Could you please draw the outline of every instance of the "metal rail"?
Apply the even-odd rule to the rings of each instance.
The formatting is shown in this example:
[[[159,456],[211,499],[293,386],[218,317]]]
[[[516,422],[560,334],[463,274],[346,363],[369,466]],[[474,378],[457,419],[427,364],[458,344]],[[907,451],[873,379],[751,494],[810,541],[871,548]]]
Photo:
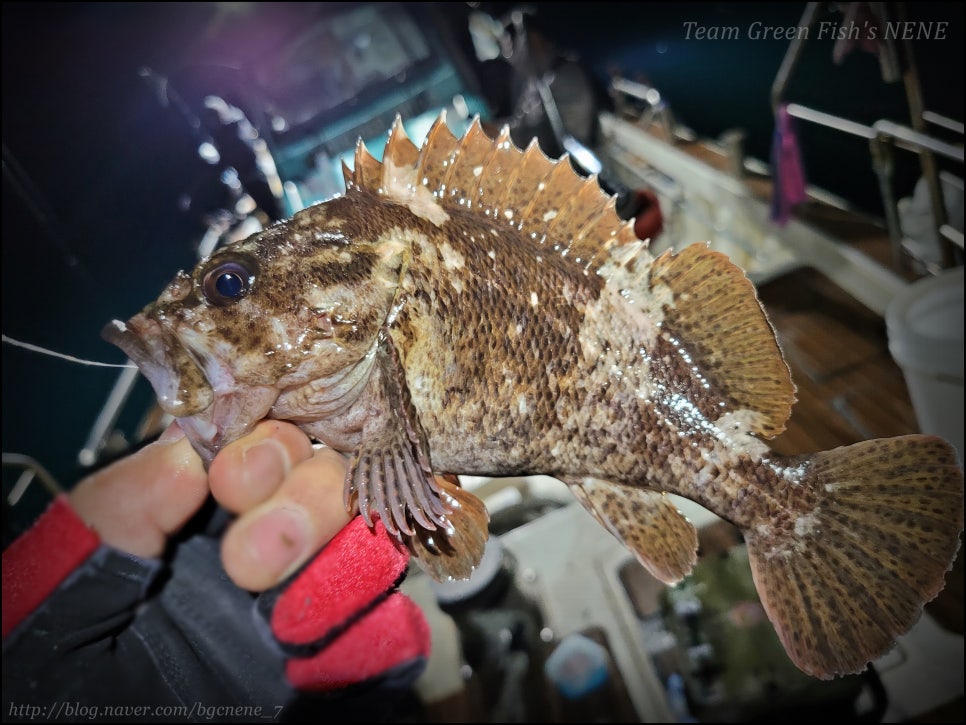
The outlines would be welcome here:
[[[850,135],[865,139],[869,144],[872,161],[879,183],[890,240],[893,266],[898,270],[902,263],[903,234],[892,187],[892,175],[893,165],[891,147],[897,147],[923,156],[935,154],[964,164],[964,150],[962,145],[951,144],[898,123],[886,120],[877,121],[872,127],[798,104],[787,104],[786,111],[793,117]],[[946,223],[946,211],[937,179],[937,187],[942,211],[933,210],[937,222],[936,227],[944,248],[944,266],[951,266],[951,255],[945,245],[949,243],[962,248],[961,233],[958,238],[953,234],[956,230]],[[935,123],[938,119],[944,120],[939,125],[952,130],[956,123],[935,113],[931,117]]]
[[[33,458],[24,454],[3,452],[2,457],[3,466],[22,468],[23,472],[14,485],[7,497],[7,504],[14,507],[20,500],[33,480],[37,479],[52,498],[61,494],[63,490],[51,474],[37,461]]]
[[[951,267],[954,263],[953,249],[957,244],[955,238],[948,233],[948,217],[935,157],[939,155],[962,164],[964,159],[962,144],[953,144],[931,137],[927,131],[927,122],[963,136],[963,123],[925,109],[916,61],[910,40],[902,41],[902,63],[895,41],[885,37],[879,54],[885,81],[903,80],[910,114],[911,127],[881,119],[871,127],[796,104],[787,104],[786,109],[792,116],[865,139],[869,142],[873,167],[878,179],[891,243],[893,264],[897,271],[901,269],[903,258],[903,234],[892,187],[892,148],[899,148],[916,153],[929,189],[930,205],[941,249],[942,267]],[[789,46],[772,86],[771,99],[773,111],[776,115],[784,100],[789,81],[801,57],[808,34],[800,33]],[[831,7],[830,3],[812,2],[807,4],[799,25],[806,28],[812,27],[821,13]],[[904,3],[897,3],[894,11],[900,23],[906,20]],[[885,22],[886,3],[876,4]]]

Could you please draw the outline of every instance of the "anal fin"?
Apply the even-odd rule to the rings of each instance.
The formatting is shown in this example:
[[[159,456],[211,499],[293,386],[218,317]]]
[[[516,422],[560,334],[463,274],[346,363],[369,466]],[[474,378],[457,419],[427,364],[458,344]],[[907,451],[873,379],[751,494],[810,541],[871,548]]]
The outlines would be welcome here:
[[[667,495],[647,489],[611,483],[597,479],[585,478],[568,482],[576,498],[605,528],[634,553],[641,564],[655,577],[666,584],[677,583],[690,573],[697,560],[698,538],[694,526],[677,508]]]

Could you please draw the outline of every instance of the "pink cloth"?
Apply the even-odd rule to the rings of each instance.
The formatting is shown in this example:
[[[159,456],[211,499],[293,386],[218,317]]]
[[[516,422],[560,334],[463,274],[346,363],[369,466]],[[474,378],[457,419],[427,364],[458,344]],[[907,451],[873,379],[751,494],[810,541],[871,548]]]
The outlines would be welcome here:
[[[794,120],[787,111],[787,104],[781,104],[776,115],[776,125],[773,140],[771,161],[773,180],[772,202],[769,216],[773,222],[783,225],[790,219],[792,209],[807,198],[805,177],[799,149]]]
[[[884,36],[882,25],[879,18],[875,13],[869,3],[855,2],[847,4],[842,28],[845,32],[838,38],[833,49],[833,60],[838,65],[842,64],[846,56],[855,48],[874,54],[879,54],[881,40]]]

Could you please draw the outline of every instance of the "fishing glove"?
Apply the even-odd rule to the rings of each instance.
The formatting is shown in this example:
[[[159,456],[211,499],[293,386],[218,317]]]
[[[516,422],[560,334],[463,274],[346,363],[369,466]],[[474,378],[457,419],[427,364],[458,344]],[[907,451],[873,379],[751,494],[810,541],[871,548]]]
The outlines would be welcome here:
[[[368,722],[385,718],[422,671],[429,652],[429,629],[418,607],[396,589],[409,561],[405,549],[398,548],[379,525],[371,532],[358,516],[287,583],[257,597],[237,587],[226,577],[220,561],[220,531],[189,534],[177,541],[167,561],[135,557],[103,544],[61,496],[3,555],[3,709],[13,719],[126,721],[193,718],[248,722],[259,719],[285,721],[310,715]]]
[[[380,520],[371,531],[360,516],[356,516],[298,573],[287,582],[263,594],[258,601],[258,610],[270,625],[272,633],[288,656],[285,671],[290,682],[297,688],[314,691],[334,691],[364,683],[392,687],[409,685],[425,667],[429,649],[429,628],[419,607],[396,589],[405,575],[409,559],[407,549],[389,537]]]

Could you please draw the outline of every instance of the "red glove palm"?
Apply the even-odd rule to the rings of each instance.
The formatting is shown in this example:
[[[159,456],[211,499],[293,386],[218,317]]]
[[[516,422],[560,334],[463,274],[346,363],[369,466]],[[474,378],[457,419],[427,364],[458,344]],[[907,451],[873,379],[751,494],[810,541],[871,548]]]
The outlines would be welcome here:
[[[430,647],[430,630],[419,607],[397,589],[405,575],[409,554],[403,546],[392,539],[379,520],[371,531],[357,515],[291,580],[260,596],[259,609],[270,625],[273,634],[288,655],[286,673],[291,685],[305,691],[332,691],[385,678],[415,680],[425,667]]]

